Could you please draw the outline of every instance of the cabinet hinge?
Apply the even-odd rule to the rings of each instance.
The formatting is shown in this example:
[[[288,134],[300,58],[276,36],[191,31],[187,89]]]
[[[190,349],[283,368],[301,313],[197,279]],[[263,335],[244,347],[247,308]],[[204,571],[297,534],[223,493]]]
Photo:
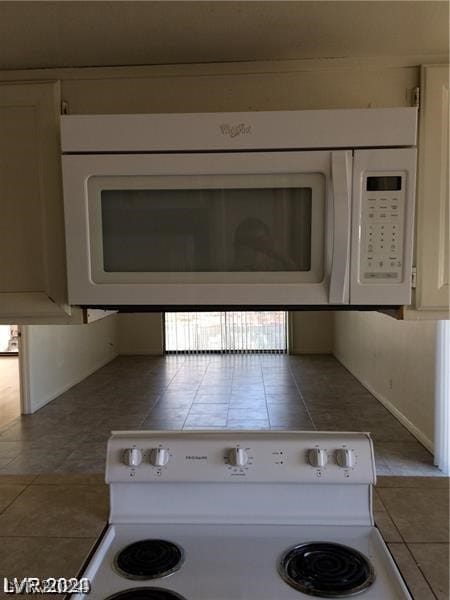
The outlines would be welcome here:
[[[416,267],[412,267],[411,278],[411,286],[414,290],[416,288],[417,284],[417,269]]]
[[[420,87],[415,87],[412,92],[412,100],[413,106],[418,107],[416,108],[420,109]]]
[[[69,112],[69,106],[68,102],[67,102],[63,100],[61,103],[61,114],[63,115],[67,115]]]

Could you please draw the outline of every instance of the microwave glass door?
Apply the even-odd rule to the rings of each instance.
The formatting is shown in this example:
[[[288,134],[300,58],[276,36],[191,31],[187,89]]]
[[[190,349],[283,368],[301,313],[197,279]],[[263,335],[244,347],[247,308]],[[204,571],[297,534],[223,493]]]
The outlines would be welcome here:
[[[115,282],[136,283],[142,282],[161,283],[173,281],[191,283],[211,282],[232,283],[247,282],[264,283],[270,273],[270,282],[320,282],[323,278],[324,265],[325,195],[326,183],[323,173],[304,174],[271,174],[180,176],[91,176],[88,181],[88,194],[92,279],[99,283]]]

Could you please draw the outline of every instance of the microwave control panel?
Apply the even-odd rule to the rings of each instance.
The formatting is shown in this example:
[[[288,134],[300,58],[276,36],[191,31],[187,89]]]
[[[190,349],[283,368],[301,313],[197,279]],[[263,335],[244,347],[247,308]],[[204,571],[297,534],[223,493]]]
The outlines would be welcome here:
[[[405,207],[405,173],[369,173],[365,174],[362,193],[361,237],[360,278],[361,283],[399,283],[403,281],[403,246]]]

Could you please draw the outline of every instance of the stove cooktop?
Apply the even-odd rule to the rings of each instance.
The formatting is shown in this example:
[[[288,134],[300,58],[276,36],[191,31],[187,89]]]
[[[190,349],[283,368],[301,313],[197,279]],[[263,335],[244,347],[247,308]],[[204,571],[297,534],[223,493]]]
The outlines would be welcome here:
[[[363,556],[368,562],[367,572],[370,580],[364,589],[357,587],[358,597],[365,600],[404,600],[410,597],[376,527],[342,526],[241,525],[179,524],[126,525],[110,526],[97,552],[99,559],[93,561],[84,575],[91,580],[92,589],[88,600],[104,600],[110,597],[119,599],[164,600],[184,600],[302,600],[313,597],[334,598],[349,598],[357,592],[342,590],[342,583],[334,588],[330,587],[320,594],[311,588],[309,592],[295,588],[280,575],[280,566],[293,547],[312,543],[317,548],[321,543],[342,545],[354,551],[359,562]],[[116,555],[123,549],[138,540],[151,538],[173,540],[184,552],[184,561],[180,568],[165,576],[148,580],[131,580],[118,572],[115,566]],[[324,563],[319,564],[319,569],[340,570],[342,566],[341,555],[334,567],[326,557]],[[115,596],[119,592],[127,595]]]

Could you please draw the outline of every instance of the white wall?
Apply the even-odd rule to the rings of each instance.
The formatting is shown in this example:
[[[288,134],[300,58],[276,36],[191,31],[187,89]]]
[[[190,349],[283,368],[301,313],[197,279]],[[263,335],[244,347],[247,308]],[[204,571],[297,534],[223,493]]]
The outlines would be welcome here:
[[[113,315],[86,325],[31,325],[22,327],[22,354],[23,358],[22,383],[25,387],[26,404],[23,408],[28,413],[34,412],[83,379],[116,357],[118,353],[117,328],[117,316]]]
[[[334,354],[343,365],[370,391],[429,449],[433,452],[434,434],[434,397],[435,373],[436,321],[397,321],[390,317],[377,313],[342,312],[335,314]]]
[[[291,313],[290,328],[290,350],[292,354],[319,353],[331,353],[333,349],[333,313],[326,311],[299,311]]]
[[[158,355],[163,353],[163,334],[162,317],[161,313],[150,313],[144,314],[137,313],[133,314],[118,314],[118,346],[120,355]]]

